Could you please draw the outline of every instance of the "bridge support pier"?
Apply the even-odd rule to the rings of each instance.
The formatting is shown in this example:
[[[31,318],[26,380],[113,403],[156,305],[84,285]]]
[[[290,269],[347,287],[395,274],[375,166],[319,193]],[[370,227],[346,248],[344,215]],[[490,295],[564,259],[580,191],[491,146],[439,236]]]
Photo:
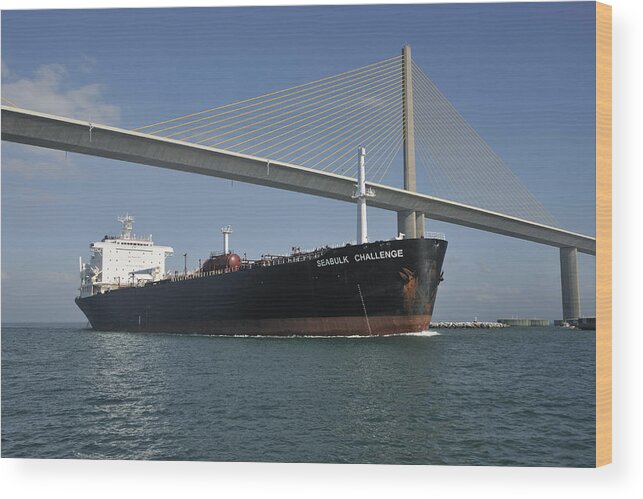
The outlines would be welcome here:
[[[560,247],[560,254],[561,278],[562,296],[563,320],[578,319],[580,315],[580,290],[577,258],[578,250],[574,247]]]
[[[397,214],[397,220],[398,234],[403,233],[405,239],[414,238],[420,238],[424,236],[425,230],[425,220],[424,213],[419,211],[399,211]]]
[[[424,237],[424,214],[420,211],[397,211],[397,233],[401,233],[404,234],[404,239],[411,239]]]
[[[416,212],[408,210],[408,211],[397,211],[398,230],[398,234],[403,233],[405,239],[411,239],[416,237],[416,231],[417,221]]]
[[[416,238],[420,238],[424,237],[425,229],[425,220],[424,213],[419,211],[415,212],[416,216]]]

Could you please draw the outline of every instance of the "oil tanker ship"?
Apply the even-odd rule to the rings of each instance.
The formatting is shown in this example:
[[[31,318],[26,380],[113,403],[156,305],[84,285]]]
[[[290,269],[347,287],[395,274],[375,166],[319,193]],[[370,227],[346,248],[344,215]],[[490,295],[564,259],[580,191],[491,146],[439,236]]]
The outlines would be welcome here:
[[[310,335],[320,336],[383,335],[423,331],[429,328],[448,241],[438,235],[405,240],[402,234],[391,240],[366,242],[365,198],[370,195],[364,187],[363,161],[355,197],[358,201],[358,243],[305,251],[295,248],[287,255],[264,255],[256,259],[241,257],[229,249],[230,226],[223,228],[223,251],[209,256],[196,270],[166,273],[164,260],[174,252],[171,247],[154,245],[151,237],[137,237],[132,234],[133,217],[127,215],[120,218],[122,229],[120,236],[107,236],[91,245],[91,260],[87,263],[80,262],[81,284],[76,302],[95,330],[189,333],[216,335]]]

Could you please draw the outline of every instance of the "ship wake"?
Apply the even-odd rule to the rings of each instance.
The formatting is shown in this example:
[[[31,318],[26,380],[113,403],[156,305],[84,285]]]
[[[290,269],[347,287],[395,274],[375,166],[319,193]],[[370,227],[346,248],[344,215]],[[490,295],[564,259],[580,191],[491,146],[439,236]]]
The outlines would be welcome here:
[[[441,333],[434,331],[426,330],[428,331],[399,333],[383,335],[299,335],[264,335],[256,334],[222,335],[210,334],[212,335],[196,334],[194,336],[206,336],[222,338],[240,338],[273,339],[365,339],[386,338],[412,336],[413,337],[427,337],[440,336]]]

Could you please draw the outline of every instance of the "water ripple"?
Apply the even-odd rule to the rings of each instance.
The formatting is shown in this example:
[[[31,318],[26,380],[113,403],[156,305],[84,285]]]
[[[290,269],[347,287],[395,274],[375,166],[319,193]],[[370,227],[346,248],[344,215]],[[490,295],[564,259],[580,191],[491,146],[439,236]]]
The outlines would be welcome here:
[[[513,328],[483,331],[451,330],[377,338],[286,338],[292,341],[266,341],[273,338],[227,338],[160,334],[98,333],[74,326],[6,326],[2,330],[2,457],[241,461],[547,466],[592,466],[594,462],[594,362],[595,342],[593,334],[569,334],[553,328]]]

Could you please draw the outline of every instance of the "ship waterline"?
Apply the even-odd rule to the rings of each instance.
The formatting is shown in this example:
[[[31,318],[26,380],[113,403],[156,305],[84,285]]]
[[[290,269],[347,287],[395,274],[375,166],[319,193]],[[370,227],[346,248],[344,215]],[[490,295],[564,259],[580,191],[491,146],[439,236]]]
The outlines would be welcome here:
[[[289,337],[297,336],[308,337],[367,336],[384,336],[427,331],[432,317],[427,315],[419,316],[379,316],[367,318],[361,317],[314,317],[271,319],[194,321],[183,323],[180,327],[175,324],[155,324],[154,327],[126,328],[125,331],[133,331],[178,334],[194,334],[208,336],[266,336]],[[105,330],[114,330],[117,328],[109,328]]]

